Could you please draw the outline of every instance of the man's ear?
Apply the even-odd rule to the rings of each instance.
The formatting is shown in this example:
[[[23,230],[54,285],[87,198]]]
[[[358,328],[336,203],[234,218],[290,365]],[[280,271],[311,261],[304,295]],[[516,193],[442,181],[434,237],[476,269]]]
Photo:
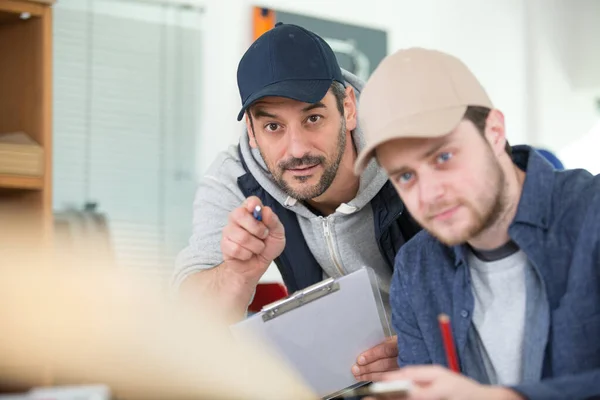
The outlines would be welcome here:
[[[485,136],[491,147],[496,155],[500,155],[505,153],[506,140],[505,131],[504,116],[501,111],[492,108],[486,120],[485,132]]]
[[[245,120],[247,132],[249,140],[250,147],[254,149],[258,147],[257,144],[254,131],[253,126],[250,115],[248,110],[245,114]]]
[[[354,90],[352,86],[348,85],[345,90],[346,94],[344,101],[344,108],[346,124],[346,129],[352,131],[356,128],[357,124],[357,109],[356,98]]]

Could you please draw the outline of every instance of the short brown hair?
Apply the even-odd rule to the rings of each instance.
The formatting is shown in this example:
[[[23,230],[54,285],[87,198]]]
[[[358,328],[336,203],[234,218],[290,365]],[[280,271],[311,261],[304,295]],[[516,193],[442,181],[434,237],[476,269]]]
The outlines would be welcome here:
[[[344,101],[346,97],[346,90],[345,86],[341,83],[336,81],[334,81],[331,86],[330,89],[332,92],[336,100],[336,104],[339,112],[343,118],[344,115]]]
[[[492,110],[486,107],[476,106],[468,106],[468,107],[462,119],[472,122],[481,134],[483,135],[485,130],[486,121],[491,111]],[[506,140],[505,150],[509,156],[512,156],[512,150],[510,144]]]

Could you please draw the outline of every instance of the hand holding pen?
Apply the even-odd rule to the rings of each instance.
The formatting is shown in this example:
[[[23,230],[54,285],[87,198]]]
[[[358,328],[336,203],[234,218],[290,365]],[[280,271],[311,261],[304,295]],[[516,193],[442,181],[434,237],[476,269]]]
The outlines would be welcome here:
[[[257,197],[252,196],[246,199],[242,205],[232,211],[229,215],[228,222],[222,232],[221,247],[225,263],[229,271],[242,275],[244,279],[257,282],[264,273],[272,261],[280,255],[285,246],[285,234],[283,226],[277,216],[270,207],[265,207]]]
[[[502,400],[524,400],[517,392],[505,387],[483,385],[461,374],[449,317],[445,314],[439,314],[438,320],[447,361],[448,368],[438,365],[417,365],[407,366],[393,372],[385,373],[382,380],[391,384],[397,384],[396,393],[386,393],[385,391],[370,393],[362,400],[420,400],[424,399],[433,400],[477,400],[481,399]]]

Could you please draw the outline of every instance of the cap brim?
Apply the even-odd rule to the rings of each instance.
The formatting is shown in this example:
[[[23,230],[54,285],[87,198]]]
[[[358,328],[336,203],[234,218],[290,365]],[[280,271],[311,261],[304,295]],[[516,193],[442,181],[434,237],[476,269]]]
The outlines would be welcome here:
[[[354,171],[357,176],[360,176],[374,156],[376,148],[386,143],[395,139],[410,138],[429,138],[440,137],[449,134],[461,121],[466,111],[467,106],[458,106],[440,110],[435,110],[421,113],[405,118],[400,118],[389,124],[378,132],[368,132],[367,136],[371,138],[376,135],[377,139],[371,141],[359,154],[355,163]],[[368,124],[363,124],[366,133],[369,128]]]
[[[256,101],[262,98],[269,97],[283,97],[311,104],[321,101],[325,96],[333,81],[332,79],[323,79],[321,80],[294,80],[282,81],[274,83],[265,87],[259,91],[253,94],[245,101],[237,119],[239,121],[242,119],[247,108]]]

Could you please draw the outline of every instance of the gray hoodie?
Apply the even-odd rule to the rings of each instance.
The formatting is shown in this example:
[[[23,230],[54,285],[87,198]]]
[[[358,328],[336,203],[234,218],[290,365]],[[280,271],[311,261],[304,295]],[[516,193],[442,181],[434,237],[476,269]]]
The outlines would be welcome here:
[[[375,238],[373,214],[370,202],[388,180],[385,172],[372,162],[361,176],[359,190],[355,198],[349,202],[341,204],[334,213],[326,217],[318,216],[313,213],[300,202],[290,197],[280,189],[271,176],[258,150],[250,148],[247,131],[240,136],[241,152],[249,170],[262,187],[281,204],[297,214],[299,224],[307,244],[313,255],[322,268],[324,277],[338,277],[366,266],[373,268],[377,274],[384,303],[389,317],[389,287],[391,279],[391,271],[380,252]],[[219,154],[200,183],[194,204],[193,234],[187,247],[179,254],[172,283],[177,286],[191,273],[216,266],[223,261],[220,249],[221,232],[227,222],[227,216],[235,208],[239,207],[244,200],[244,196],[237,185],[237,178],[245,173],[238,154],[237,146],[231,146],[228,150]],[[364,83],[355,76],[344,71],[344,79],[355,89],[357,102]],[[351,135],[358,152],[364,147],[364,140],[361,129],[357,127]]]

